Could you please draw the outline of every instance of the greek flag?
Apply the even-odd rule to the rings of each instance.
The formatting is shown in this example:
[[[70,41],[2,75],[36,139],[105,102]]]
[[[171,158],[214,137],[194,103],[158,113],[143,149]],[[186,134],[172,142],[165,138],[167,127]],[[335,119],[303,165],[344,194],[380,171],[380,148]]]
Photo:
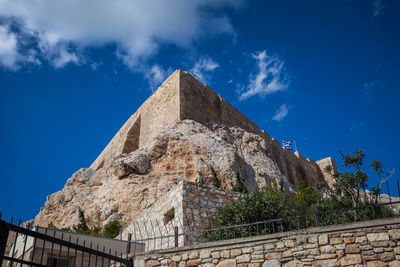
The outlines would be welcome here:
[[[282,144],[285,149],[292,151],[292,143],[293,142],[289,141],[282,140]]]

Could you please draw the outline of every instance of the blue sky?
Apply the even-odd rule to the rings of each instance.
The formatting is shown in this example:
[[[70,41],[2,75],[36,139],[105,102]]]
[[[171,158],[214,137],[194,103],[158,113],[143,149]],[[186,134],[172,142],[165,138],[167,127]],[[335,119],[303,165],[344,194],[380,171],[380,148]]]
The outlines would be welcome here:
[[[277,140],[296,140],[299,151],[305,156],[316,160],[332,155],[341,168],[339,150],[345,153],[364,148],[367,155],[366,163],[375,159],[382,160],[386,168],[400,168],[399,158],[400,72],[400,2],[394,0],[282,1],[248,1],[234,0],[212,1],[161,0],[141,1],[120,0],[114,1],[100,0],[76,1],[0,0],[0,164],[2,172],[0,183],[0,209],[6,219],[12,216],[26,220],[34,217],[46,200],[46,196],[61,189],[68,178],[81,167],[88,167],[126,120],[172,71],[178,68],[190,71],[210,86]],[[371,177],[371,186],[377,182]]]

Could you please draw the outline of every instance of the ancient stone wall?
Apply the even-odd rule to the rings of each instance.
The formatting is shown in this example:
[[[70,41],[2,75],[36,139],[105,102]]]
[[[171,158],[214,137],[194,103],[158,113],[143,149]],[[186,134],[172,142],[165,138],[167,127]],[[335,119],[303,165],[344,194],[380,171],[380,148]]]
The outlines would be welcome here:
[[[91,166],[89,168],[96,170],[104,166],[124,153],[129,153],[140,147],[142,147],[152,140],[159,131],[176,121],[179,120],[179,84],[180,70],[177,70],[166,80],[162,84],[140,107],[128,120],[117,133]]]
[[[199,185],[191,182],[183,181],[182,199],[183,215],[185,223],[185,231],[194,232],[206,228],[209,224],[209,218],[215,215],[218,208],[230,203],[237,199],[240,195],[239,193]],[[189,245],[196,244],[201,236],[190,235],[192,236],[185,236],[185,245]]]
[[[174,236],[174,227],[178,227],[178,233],[189,232],[193,232],[204,229],[208,224],[209,218],[215,214],[218,207],[222,207],[227,204],[238,198],[241,194],[219,189],[199,185],[195,183],[182,180],[178,185],[173,188],[164,196],[154,203],[139,216],[133,223],[123,230],[122,235],[123,240],[127,239],[130,232],[132,235],[132,239],[138,241],[151,238],[156,238],[148,241],[143,241],[146,245],[146,250],[166,248],[174,246],[174,237],[164,238],[159,238],[162,236]],[[196,243],[200,237],[195,235],[185,236],[181,235],[178,240],[179,245],[190,245]]]
[[[278,266],[400,266],[400,218],[394,218],[335,226],[314,228],[306,230],[229,240],[205,243],[196,246],[165,250],[135,256],[135,267],[156,266],[192,267],[196,266],[219,267],[233,267],[237,266],[246,267]]]
[[[180,80],[180,120],[189,119],[205,124],[210,122],[214,122],[230,126],[237,126],[249,132],[256,133],[260,132],[258,126],[239,111],[209,87],[196,79],[188,72],[182,72]]]

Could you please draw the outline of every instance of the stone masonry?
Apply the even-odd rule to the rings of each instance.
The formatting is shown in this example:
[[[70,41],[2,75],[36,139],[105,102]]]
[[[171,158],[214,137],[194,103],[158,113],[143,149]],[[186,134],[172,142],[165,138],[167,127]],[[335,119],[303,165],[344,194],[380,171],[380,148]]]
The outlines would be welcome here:
[[[155,138],[159,131],[171,125],[177,121],[192,120],[205,125],[212,123],[232,127],[238,127],[250,133],[257,134],[268,140],[265,144],[271,145],[271,156],[277,163],[283,174],[288,178],[291,183],[295,184],[297,179],[301,178],[310,183],[319,181],[323,181],[326,175],[320,168],[317,163],[310,159],[306,159],[299,154],[296,155],[281,148],[279,143],[270,137],[265,131],[261,131],[258,126],[225,100],[218,94],[206,85],[201,83],[189,73],[178,69],[157,89],[128,120],[122,127],[90,167],[91,169],[96,170],[125,154],[127,154],[147,145]],[[333,159],[328,158],[330,162]]]
[[[183,180],[176,187],[172,189],[164,196],[154,203],[138,217],[138,219],[122,231],[122,238],[126,240],[130,232],[132,235],[132,239],[141,242],[140,240],[163,236],[172,236],[168,238],[158,238],[153,240],[145,241],[147,251],[151,250],[172,247],[174,246],[174,226],[178,227],[178,232],[192,232],[203,229],[208,225],[210,216],[215,215],[218,207],[222,207],[227,204],[237,199],[240,195],[239,193],[231,192],[224,190],[200,185]],[[190,235],[192,236],[179,237],[179,246],[196,244],[200,236]]]
[[[349,224],[315,228],[304,230],[252,237],[206,243],[196,246],[183,247],[178,249],[161,250],[146,254],[136,255],[135,260],[135,267],[154,267],[158,266],[181,267],[193,267],[197,266],[212,267],[237,267],[319,266],[368,266],[372,267],[383,266],[400,266],[400,218],[391,218],[372,221]]]

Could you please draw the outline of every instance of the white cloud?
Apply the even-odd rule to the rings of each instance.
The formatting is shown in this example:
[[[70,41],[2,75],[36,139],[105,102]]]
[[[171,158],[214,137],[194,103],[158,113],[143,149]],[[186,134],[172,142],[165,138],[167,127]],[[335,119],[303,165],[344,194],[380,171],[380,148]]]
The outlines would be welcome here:
[[[191,73],[202,82],[207,82],[210,74],[212,72],[217,68],[219,67],[219,64],[209,57],[203,57],[198,60],[190,70]]]
[[[153,92],[156,88],[156,86],[160,85],[166,78],[169,72],[165,71],[163,68],[156,64],[157,65],[153,65],[150,69],[141,71],[145,74],[146,81],[147,80],[148,81],[151,89]]]
[[[277,55],[268,55],[265,50],[254,54],[252,54],[252,58],[256,60],[257,64],[257,73],[250,74],[249,79],[249,84],[244,92],[243,91],[239,97],[239,100],[244,100],[250,97],[255,96],[264,97],[270,94],[280,91],[284,90],[288,87],[287,78],[284,72],[284,61],[280,59]]]
[[[289,108],[286,104],[282,104],[278,110],[277,110],[275,114],[272,118],[272,120],[277,121],[282,121],[288,114],[290,107]]]
[[[17,47],[17,40],[16,35],[9,31],[8,27],[2,26],[0,24],[0,65],[4,66],[5,68],[14,69],[17,67],[18,54]]]
[[[50,57],[55,66],[62,66],[69,62],[76,63],[81,62],[82,56],[76,52],[68,51],[60,52],[61,47],[74,47],[81,51],[88,47],[97,47],[109,44],[115,44],[118,49],[119,58],[133,70],[145,60],[157,53],[160,46],[164,44],[171,44],[185,48],[189,47],[199,39],[207,36],[224,33],[234,35],[233,27],[226,13],[224,8],[239,8],[244,0],[168,0],[148,0],[144,1],[132,0],[87,0],[83,1],[73,0],[56,1],[52,0],[0,0],[0,17],[17,19],[37,38],[40,45],[40,52],[44,55],[50,52]],[[13,52],[10,48],[8,59],[3,62],[12,62]]]
[[[69,63],[79,64],[81,61],[77,54],[76,53],[67,51],[64,47],[63,49],[60,50],[57,55],[53,58],[52,63],[55,68],[61,68],[68,64]]]

